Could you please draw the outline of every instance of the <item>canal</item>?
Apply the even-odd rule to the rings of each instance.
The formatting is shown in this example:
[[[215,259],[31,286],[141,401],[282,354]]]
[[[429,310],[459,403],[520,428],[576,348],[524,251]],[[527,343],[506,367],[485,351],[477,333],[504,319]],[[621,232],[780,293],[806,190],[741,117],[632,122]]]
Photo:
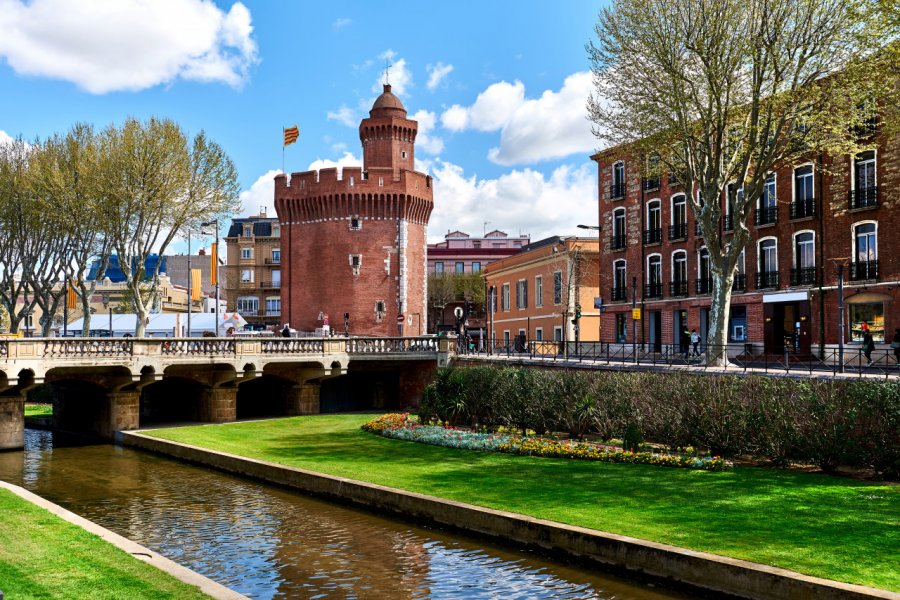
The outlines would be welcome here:
[[[335,505],[272,486],[189,465],[144,452],[43,431],[27,430],[24,451],[0,453],[0,479],[19,485],[252,598],[550,598],[658,600],[685,597],[590,570],[554,563],[532,554],[493,547],[484,542],[379,517],[363,511]]]

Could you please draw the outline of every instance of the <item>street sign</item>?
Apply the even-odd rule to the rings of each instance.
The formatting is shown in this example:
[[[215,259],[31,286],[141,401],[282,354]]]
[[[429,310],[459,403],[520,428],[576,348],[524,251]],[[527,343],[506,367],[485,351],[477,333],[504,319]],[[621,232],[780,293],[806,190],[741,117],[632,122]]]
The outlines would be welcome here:
[[[603,308],[603,298],[601,297],[594,297],[594,308],[599,309]]]
[[[632,316],[633,320],[641,320],[641,309],[639,308],[633,308],[632,311]]]
[[[399,314],[397,318],[397,323],[399,324],[403,324],[405,317],[403,314]]]

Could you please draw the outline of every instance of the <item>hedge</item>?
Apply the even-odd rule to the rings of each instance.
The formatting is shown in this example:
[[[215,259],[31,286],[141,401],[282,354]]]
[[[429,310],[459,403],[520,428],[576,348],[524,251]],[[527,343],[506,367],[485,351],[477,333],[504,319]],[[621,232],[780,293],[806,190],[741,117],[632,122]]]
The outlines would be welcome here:
[[[435,421],[490,431],[501,427],[538,433],[565,432],[578,440],[591,433],[604,439],[627,438],[633,444],[644,438],[675,449],[695,446],[723,456],[752,455],[781,465],[791,461],[810,462],[829,472],[841,465],[874,469],[881,477],[900,477],[900,384],[885,381],[770,378],[759,376],[711,375],[672,372],[544,370],[520,367],[506,368],[481,366],[440,368],[433,383],[426,388],[418,415],[423,423]]]

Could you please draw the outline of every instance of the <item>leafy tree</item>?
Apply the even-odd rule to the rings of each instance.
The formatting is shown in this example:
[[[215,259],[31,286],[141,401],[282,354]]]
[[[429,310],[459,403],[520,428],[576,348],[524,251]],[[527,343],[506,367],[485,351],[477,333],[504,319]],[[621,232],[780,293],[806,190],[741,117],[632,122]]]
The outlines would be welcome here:
[[[431,323],[436,323],[442,320],[445,308],[452,302],[456,300],[456,288],[454,279],[451,273],[438,272],[428,274],[428,282],[427,286],[428,296],[428,305],[430,309],[436,309],[432,315]]]
[[[137,316],[136,337],[143,337],[148,323],[151,305],[155,301],[159,280],[159,261],[151,272],[146,272],[147,259],[151,253],[163,254],[175,237],[202,222],[225,217],[238,209],[238,190],[236,171],[232,162],[219,145],[209,140],[202,131],[189,143],[181,128],[172,120],[152,118],[145,123],[129,118],[122,127],[108,126],[101,136],[102,187],[112,240]],[[148,301],[140,290],[145,280],[151,283],[152,294]]]
[[[896,71],[897,22],[885,17],[895,0],[617,0],[601,11],[595,30],[598,39],[587,46],[596,88],[587,105],[596,136],[604,143],[630,148],[642,164],[657,162],[684,183],[690,208],[702,227],[710,258],[713,288],[710,315],[710,362],[723,363],[733,279],[740,254],[750,239],[746,219],[762,195],[768,174],[780,167],[813,157],[854,153],[872,141],[858,135],[874,117],[875,103],[897,82],[886,75]],[[719,228],[724,193],[733,221],[734,234],[724,238]]]

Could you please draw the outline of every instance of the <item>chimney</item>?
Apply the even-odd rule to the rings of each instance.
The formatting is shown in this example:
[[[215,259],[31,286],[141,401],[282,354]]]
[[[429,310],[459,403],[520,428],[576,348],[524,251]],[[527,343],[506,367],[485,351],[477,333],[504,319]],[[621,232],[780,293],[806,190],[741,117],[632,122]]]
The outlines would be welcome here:
[[[205,250],[206,249],[203,248],[199,249],[198,254],[200,256],[205,256],[206,254]]]

